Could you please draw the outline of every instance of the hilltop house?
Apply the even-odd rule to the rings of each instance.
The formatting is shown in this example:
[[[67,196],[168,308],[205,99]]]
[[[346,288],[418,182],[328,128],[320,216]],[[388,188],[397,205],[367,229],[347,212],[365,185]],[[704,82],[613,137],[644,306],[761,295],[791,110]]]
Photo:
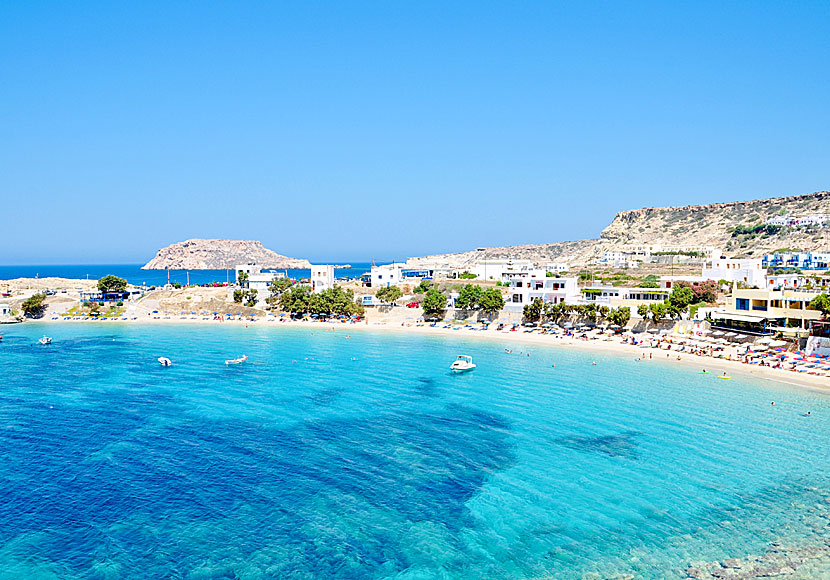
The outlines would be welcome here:
[[[797,268],[803,270],[826,270],[830,269],[830,253],[797,252],[795,253],[777,253],[765,255],[763,259],[763,266],[767,268]]]

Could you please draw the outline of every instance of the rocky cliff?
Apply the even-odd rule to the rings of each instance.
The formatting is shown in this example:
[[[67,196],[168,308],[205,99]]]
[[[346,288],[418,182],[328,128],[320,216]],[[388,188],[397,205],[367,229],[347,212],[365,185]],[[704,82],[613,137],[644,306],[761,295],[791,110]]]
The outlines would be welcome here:
[[[255,263],[264,268],[290,269],[295,268],[309,268],[310,264],[307,260],[291,258],[278,254],[263,247],[260,241],[208,239],[192,239],[173,244],[158,251],[157,255],[145,265],[142,269],[172,269],[185,270],[234,268],[238,264]]]
[[[802,227],[762,227],[766,220],[778,216],[787,215],[801,217],[813,214],[830,214],[830,192],[823,191],[811,194],[749,201],[692,206],[637,209],[619,212],[612,223],[602,231],[600,238],[577,241],[489,248],[459,253],[427,256],[409,259],[409,263],[415,265],[449,265],[455,267],[463,267],[484,259],[506,258],[527,259],[542,263],[549,262],[583,263],[602,256],[605,251],[623,251],[627,246],[653,244],[694,247],[709,246],[721,248],[726,256],[758,256],[780,249],[819,251],[830,251],[830,228]]]
[[[749,201],[693,206],[637,209],[618,213],[613,221],[601,234],[601,240],[615,247],[627,245],[652,244],[691,246],[712,246],[721,248],[728,256],[757,255],[783,248],[802,250],[825,251],[830,248],[827,228],[784,227],[750,230],[777,216],[788,215],[800,217],[817,213],[830,214],[830,191],[811,194]]]

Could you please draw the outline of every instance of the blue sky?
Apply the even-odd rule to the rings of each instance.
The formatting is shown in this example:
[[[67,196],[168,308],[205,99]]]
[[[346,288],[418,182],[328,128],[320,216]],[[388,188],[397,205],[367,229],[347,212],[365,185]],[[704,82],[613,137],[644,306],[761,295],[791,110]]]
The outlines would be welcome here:
[[[683,205],[806,193],[830,188],[830,3],[824,2],[478,2],[467,3],[219,2],[98,3],[6,2],[0,5],[0,264],[144,262],[163,245],[193,237],[258,239],[277,252],[314,260],[380,260],[506,244],[540,243],[597,236],[619,210],[648,206]]]

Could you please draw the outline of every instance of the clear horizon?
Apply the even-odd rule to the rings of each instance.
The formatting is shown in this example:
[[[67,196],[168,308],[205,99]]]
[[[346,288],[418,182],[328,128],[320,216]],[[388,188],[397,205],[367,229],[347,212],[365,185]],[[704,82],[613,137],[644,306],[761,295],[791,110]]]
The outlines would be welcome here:
[[[830,108],[825,103],[830,84],[825,61],[830,48],[830,5],[821,2],[669,5],[657,2],[573,4],[460,4],[207,4],[196,7],[159,3],[9,4],[0,23],[0,124],[5,130],[0,146],[3,234],[0,265],[146,263],[162,247],[191,238],[252,239],[281,254],[318,262],[337,252],[340,262],[392,261],[412,256],[521,244],[595,238],[618,211],[653,206],[691,205],[805,194],[828,189]]]

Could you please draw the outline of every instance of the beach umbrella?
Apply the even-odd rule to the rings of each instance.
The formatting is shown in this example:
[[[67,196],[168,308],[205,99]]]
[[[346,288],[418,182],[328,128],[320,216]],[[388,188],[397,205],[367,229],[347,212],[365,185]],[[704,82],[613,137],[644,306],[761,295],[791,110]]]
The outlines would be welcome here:
[[[760,344],[768,344],[772,342],[772,339],[769,337],[763,337],[759,339],[756,342]]]
[[[756,351],[764,351],[768,349],[768,346],[764,345],[757,345],[755,348]]]
[[[785,341],[777,340],[773,340],[769,342],[769,346],[774,347],[779,347],[784,346],[788,343]]]

